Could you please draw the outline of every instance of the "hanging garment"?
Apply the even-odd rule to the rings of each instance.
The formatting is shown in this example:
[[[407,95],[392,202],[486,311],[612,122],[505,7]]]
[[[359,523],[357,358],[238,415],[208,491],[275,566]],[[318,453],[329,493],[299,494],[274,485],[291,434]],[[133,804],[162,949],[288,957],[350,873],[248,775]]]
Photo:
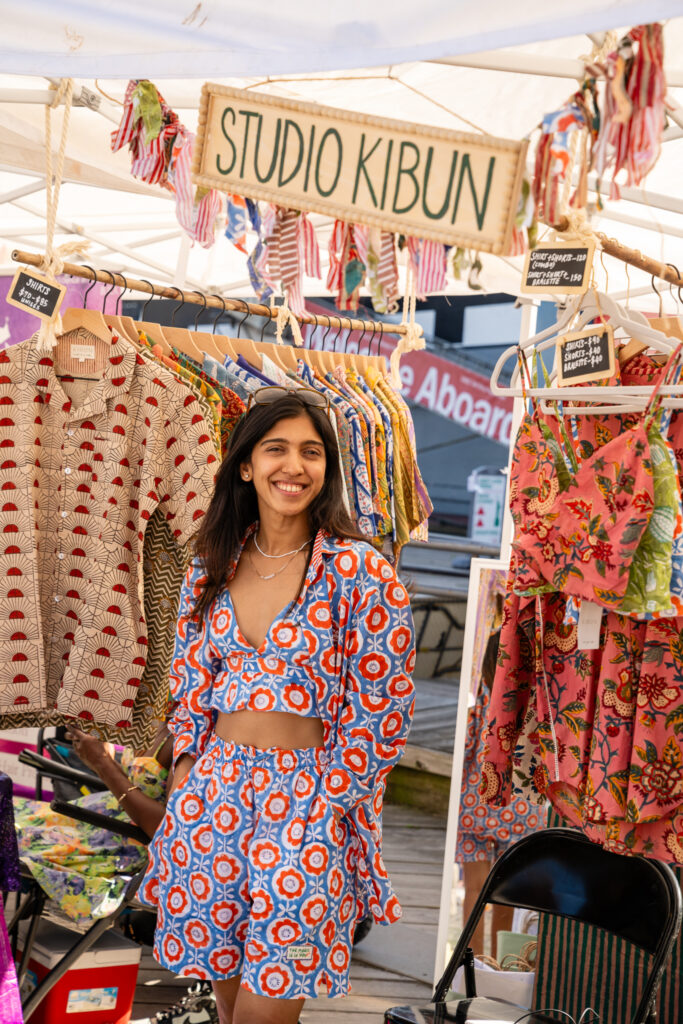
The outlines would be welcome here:
[[[631,564],[654,509],[654,489],[648,432],[657,411],[654,393],[644,417],[578,465],[569,441],[563,450],[536,406],[524,417],[515,442],[511,470],[510,507],[515,528],[511,564],[512,586],[521,596],[558,590],[609,608],[619,608],[626,594]]]
[[[168,681],[174,641],[181,585],[190,559],[188,546],[178,544],[166,519],[162,508],[156,508],[145,531],[143,555],[144,610],[148,631],[147,660],[135,703],[130,728],[125,732],[126,745],[139,755],[150,746],[166,716],[169,692]]]
[[[351,430],[351,448],[353,492],[356,516],[356,525],[360,532],[369,537],[374,536],[375,525],[369,474],[359,416],[349,402],[321,378],[317,376],[303,360],[299,360],[298,373],[303,381],[329,398],[331,404],[347,421]]]
[[[0,353],[0,401],[7,412],[0,427],[2,448],[8,456],[0,466],[7,498],[2,514],[6,625],[0,632],[0,706],[6,728],[20,712],[53,711],[113,728],[127,729],[146,662],[147,635],[142,606],[142,558],[145,529],[156,507],[162,506],[176,540],[184,545],[195,531],[210,499],[217,462],[210,431],[194,396],[165,370],[144,360],[131,346],[113,336],[101,379],[87,388],[79,405],[69,399],[56,375],[52,356],[36,351],[33,339]]]
[[[510,593],[506,605],[498,662],[489,711],[482,790],[488,802],[507,805],[517,792],[536,798],[545,794],[559,813],[605,847],[620,852],[640,853],[674,863],[683,863],[683,738],[680,731],[683,709],[683,620],[676,618],[644,622],[612,612],[603,613],[599,650],[579,650],[576,625],[564,625],[566,596],[552,592],[527,599]],[[525,732],[525,720],[531,712],[535,729]]]

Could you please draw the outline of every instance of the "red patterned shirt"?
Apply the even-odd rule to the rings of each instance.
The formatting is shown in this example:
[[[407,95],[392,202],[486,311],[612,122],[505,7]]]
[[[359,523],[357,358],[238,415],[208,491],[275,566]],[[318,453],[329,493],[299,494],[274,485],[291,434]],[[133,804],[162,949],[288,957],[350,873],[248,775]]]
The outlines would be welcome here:
[[[84,389],[84,398],[77,407],[69,398],[55,372],[52,355],[37,350],[31,339],[0,353],[0,695],[0,711],[4,716],[47,709],[117,728],[128,726],[146,658],[147,634],[143,609],[142,553],[146,526],[154,510],[161,505],[179,543],[184,544],[195,531],[211,497],[217,460],[211,434],[195,396],[163,368],[142,359],[128,343],[113,337],[100,380]]]

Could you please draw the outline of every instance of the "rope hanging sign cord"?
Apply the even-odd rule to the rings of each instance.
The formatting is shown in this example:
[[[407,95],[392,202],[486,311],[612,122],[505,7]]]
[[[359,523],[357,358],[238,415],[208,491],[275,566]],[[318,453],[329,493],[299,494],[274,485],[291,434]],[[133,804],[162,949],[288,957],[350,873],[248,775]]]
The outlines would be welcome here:
[[[331,325],[341,330],[370,332],[388,336],[411,336],[411,324],[387,324],[383,321],[367,321],[344,316],[322,316],[306,313],[296,316],[296,320],[302,324],[327,327]],[[178,290],[173,286],[152,286],[148,283],[112,272],[95,271],[94,279],[91,270],[78,264],[64,262],[61,273],[111,284],[113,280],[116,285],[148,294],[155,298],[178,299]],[[279,306],[249,303],[239,299],[224,299],[198,292],[185,293],[187,302],[227,311],[241,312],[277,320]],[[10,256],[14,262],[36,267],[42,266],[43,255],[15,249]]]

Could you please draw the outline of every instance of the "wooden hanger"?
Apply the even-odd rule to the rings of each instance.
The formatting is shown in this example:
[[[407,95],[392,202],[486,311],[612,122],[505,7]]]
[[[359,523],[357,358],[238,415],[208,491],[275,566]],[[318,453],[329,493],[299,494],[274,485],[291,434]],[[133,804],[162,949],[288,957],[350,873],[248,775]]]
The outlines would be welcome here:
[[[151,301],[155,298],[156,294],[154,287],[151,282],[145,279],[141,279],[149,286],[151,293],[150,298],[143,304],[142,315],[143,319],[139,321],[132,321],[135,331],[144,331],[151,345],[158,345],[165,356],[172,356],[171,348],[166,338],[164,330],[160,324],[146,321],[144,319],[147,307]]]
[[[194,326],[189,332],[191,343],[200,355],[193,357],[203,364],[204,356],[206,354],[222,362],[222,355],[215,345],[213,338],[213,334],[207,331],[200,331],[198,328],[198,320],[201,315],[207,308],[206,296],[201,292],[194,290],[193,294],[198,294],[203,301],[203,308],[199,309],[195,317]]]
[[[225,353],[222,352],[217,342],[217,337],[215,333],[217,323],[226,310],[225,300],[220,295],[212,294],[211,297],[215,298],[222,302],[223,308],[214,319],[211,332],[194,330],[192,333],[192,338],[195,343],[202,351],[216,360],[222,365]]]
[[[221,356],[221,361],[225,356],[229,356],[232,360],[237,361],[237,354],[232,343],[233,339],[226,335],[219,334],[214,336],[214,343]]]
[[[255,342],[257,349],[265,354],[285,372],[292,371],[296,372],[297,366],[297,356],[294,346],[282,343],[262,342]]]
[[[244,300],[238,299],[242,303],[245,310],[245,314],[238,326],[237,331],[237,336],[230,339],[232,347],[237,355],[241,355],[256,369],[260,371],[262,368],[261,358],[255,343],[251,338],[240,338],[241,329],[250,312],[248,305]]]
[[[101,273],[107,274],[111,279],[111,286],[104,295],[102,305],[104,322],[110,328],[116,332],[117,336],[139,348],[139,340],[137,331],[131,317],[120,317],[118,314],[119,307],[123,293],[120,294],[117,300],[116,314],[109,314],[105,312],[107,298],[116,285],[116,277],[110,270],[102,270]]]
[[[650,325],[661,331],[666,335],[677,339],[683,342],[683,324],[679,315],[679,305],[682,300],[681,295],[681,287],[678,287],[677,311],[675,315],[662,316],[660,297],[660,313],[658,317],[649,319]],[[680,274],[677,267],[674,264],[668,263],[666,265],[672,268],[680,279]],[[654,286],[654,276],[653,274],[652,283],[655,292],[657,290]],[[670,289],[673,297],[673,284]]]
[[[62,315],[62,334],[60,338],[76,330],[81,329],[87,331],[109,347],[111,343],[111,333],[105,321],[102,313],[98,310],[86,308],[87,300],[90,292],[98,280],[96,272],[93,267],[87,266],[92,274],[92,282],[83,295],[83,308],[72,307],[64,311]]]
[[[183,305],[187,303],[184,293],[181,289],[174,286],[175,290],[181,297],[181,301],[174,309],[172,313],[172,325],[164,328],[164,336],[169,346],[175,348],[201,365],[203,362],[203,353],[197,346],[192,337],[191,331],[187,328],[175,327],[175,317],[178,311]]]

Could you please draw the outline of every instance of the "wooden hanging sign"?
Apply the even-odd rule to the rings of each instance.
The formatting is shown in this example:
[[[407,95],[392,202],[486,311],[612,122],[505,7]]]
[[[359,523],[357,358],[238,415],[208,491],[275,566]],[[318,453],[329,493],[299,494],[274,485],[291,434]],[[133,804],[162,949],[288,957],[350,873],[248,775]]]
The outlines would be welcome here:
[[[381,118],[260,93],[208,83],[203,86],[192,176],[197,185],[274,203],[285,208],[316,212],[349,222],[499,254],[508,253],[521,187],[527,143]]]
[[[612,326],[606,325],[597,325],[588,329],[568,333],[559,339],[557,346],[556,367],[558,385],[573,385],[611,378],[615,372],[615,350]]]
[[[580,245],[539,246],[527,254],[520,291],[524,293],[569,294],[579,294],[585,292],[589,286],[595,246],[593,243]]]
[[[56,315],[66,290],[66,286],[59,285],[34,271],[20,268],[16,273],[11,284],[6,300],[10,304],[45,320],[52,320]]]

